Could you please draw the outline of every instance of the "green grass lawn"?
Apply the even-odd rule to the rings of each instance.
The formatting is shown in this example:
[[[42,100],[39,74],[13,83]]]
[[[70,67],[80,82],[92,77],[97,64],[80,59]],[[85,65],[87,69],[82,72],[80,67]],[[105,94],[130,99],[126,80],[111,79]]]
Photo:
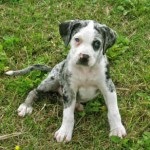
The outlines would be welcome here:
[[[149,0],[92,0],[88,1],[80,0],[71,1],[63,0],[25,0],[0,0],[0,150],[14,150],[15,146],[19,145],[22,150],[101,150],[150,150],[150,4]],[[75,118],[76,122],[72,141],[69,143],[57,143],[53,138],[54,132],[60,127],[62,118],[62,106],[57,102],[58,96],[54,95],[49,97],[45,97],[40,101],[34,104],[34,110],[32,115],[21,118],[17,116],[17,109],[20,103],[24,101],[28,92],[39,84],[46,76],[44,73],[36,71],[24,76],[12,77],[5,76],[4,72],[10,69],[20,69],[32,64],[38,63],[53,66],[65,58],[69,48],[65,48],[58,31],[58,24],[63,21],[73,19],[89,19],[96,20],[107,25],[115,30],[118,34],[118,38],[117,42],[107,53],[110,63],[111,75],[117,89],[118,98],[118,102],[123,122],[127,130],[128,135],[124,139],[112,138],[108,138],[109,131],[109,127],[107,119],[107,112],[102,95],[93,101],[89,102],[85,107],[84,112],[75,114]]]

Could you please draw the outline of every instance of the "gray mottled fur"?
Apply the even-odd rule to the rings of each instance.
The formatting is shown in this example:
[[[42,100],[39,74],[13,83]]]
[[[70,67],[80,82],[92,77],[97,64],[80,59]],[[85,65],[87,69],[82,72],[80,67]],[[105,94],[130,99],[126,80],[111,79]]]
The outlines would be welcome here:
[[[51,68],[49,66],[38,64],[34,64],[36,65],[33,65],[23,69],[15,71],[14,72],[13,70],[11,75],[17,76],[18,75],[23,75],[28,73],[34,70],[38,70],[46,72],[50,72]]]

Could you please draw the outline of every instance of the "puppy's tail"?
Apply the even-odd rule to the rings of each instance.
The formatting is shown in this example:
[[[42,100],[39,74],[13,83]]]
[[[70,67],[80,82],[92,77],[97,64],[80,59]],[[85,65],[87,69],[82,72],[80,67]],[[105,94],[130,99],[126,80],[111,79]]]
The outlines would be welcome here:
[[[45,65],[44,65],[37,64],[33,65],[23,69],[14,71],[12,70],[6,72],[5,74],[11,76],[23,75],[28,73],[34,70],[38,70],[46,72],[50,72],[51,70],[51,68],[50,67]]]

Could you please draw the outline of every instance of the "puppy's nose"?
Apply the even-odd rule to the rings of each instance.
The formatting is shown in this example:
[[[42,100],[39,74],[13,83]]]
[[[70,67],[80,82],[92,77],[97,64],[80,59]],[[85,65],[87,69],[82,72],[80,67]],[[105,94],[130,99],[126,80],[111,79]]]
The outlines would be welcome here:
[[[84,54],[80,53],[80,59],[87,59],[88,60],[89,59],[89,55],[88,54]]]
[[[89,57],[89,55],[88,54],[84,54],[80,53],[79,55],[79,59],[77,64],[86,65],[88,65]]]

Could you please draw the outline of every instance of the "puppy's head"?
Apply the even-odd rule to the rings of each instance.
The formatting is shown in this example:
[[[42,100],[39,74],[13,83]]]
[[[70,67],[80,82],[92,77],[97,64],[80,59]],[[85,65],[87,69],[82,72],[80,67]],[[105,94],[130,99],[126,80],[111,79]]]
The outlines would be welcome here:
[[[105,55],[107,49],[114,45],[114,44],[116,40],[116,33],[110,28],[103,24],[90,20],[73,20],[71,21],[65,22],[60,24],[59,28],[60,34],[66,46],[67,44],[68,46],[69,42],[71,47],[70,54],[71,61],[76,65],[82,65],[91,67],[94,65],[101,59],[102,55]]]

